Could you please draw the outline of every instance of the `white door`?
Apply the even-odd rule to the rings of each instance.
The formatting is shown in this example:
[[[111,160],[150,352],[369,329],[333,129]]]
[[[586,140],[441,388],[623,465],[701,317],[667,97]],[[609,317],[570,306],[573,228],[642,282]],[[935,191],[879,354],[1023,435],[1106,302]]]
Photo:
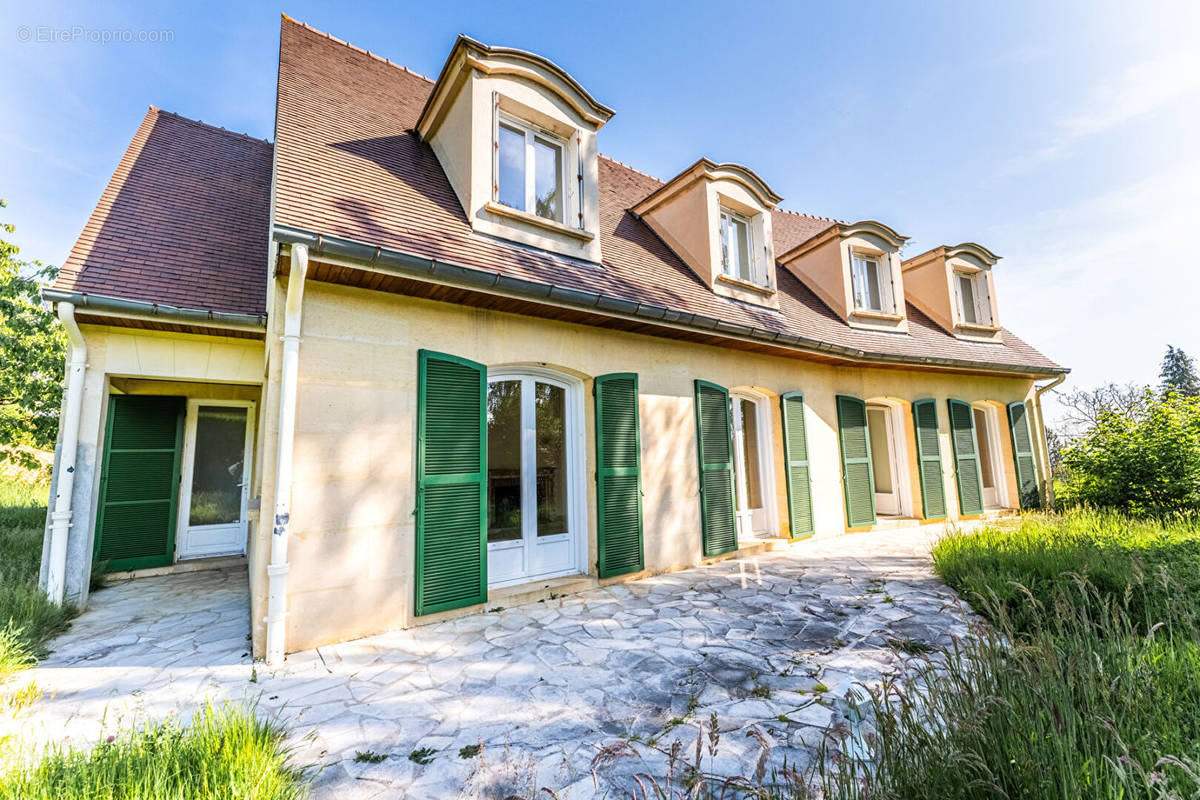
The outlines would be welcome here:
[[[578,436],[581,423],[577,409],[579,386],[543,375],[501,373],[489,375],[487,410],[488,586],[497,587],[580,572],[581,547],[577,541],[581,527],[575,520],[577,487],[582,476],[578,461],[582,454]]]
[[[900,506],[897,485],[894,453],[892,416],[889,409],[880,407],[867,407],[868,426],[874,481],[874,495],[876,511],[879,515],[894,516],[900,514]]]
[[[997,483],[998,473],[996,466],[996,455],[1000,452],[996,437],[998,431],[992,421],[990,414],[979,408],[972,408],[979,451],[979,458],[984,507],[996,507],[1000,505],[1000,491]]]
[[[738,539],[750,539],[771,536],[774,530],[770,485],[772,476],[769,457],[771,444],[769,414],[764,403],[756,398],[735,394],[731,396],[735,465],[735,491]]]
[[[245,401],[190,400],[187,410],[180,496],[176,558],[181,559],[244,554],[247,540],[247,515],[253,439],[253,403]]]

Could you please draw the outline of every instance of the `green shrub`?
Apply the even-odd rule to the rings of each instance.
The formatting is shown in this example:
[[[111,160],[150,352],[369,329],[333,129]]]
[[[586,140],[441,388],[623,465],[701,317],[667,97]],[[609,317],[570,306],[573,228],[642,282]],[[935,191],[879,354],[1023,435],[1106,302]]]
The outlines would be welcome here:
[[[1062,477],[1059,499],[1064,506],[1086,505],[1121,509],[1136,514],[1158,513],[1200,509],[1200,399],[1173,394],[1163,398],[1147,393],[1141,403],[1125,412],[1104,410],[1089,430],[1064,448],[1062,455]]]
[[[240,800],[290,800],[306,796],[305,779],[302,771],[288,764],[289,751],[283,744],[284,734],[276,724],[258,718],[250,707],[204,705],[185,729],[173,720],[153,724],[140,731],[106,739],[90,750],[52,749],[32,767],[15,767],[0,776],[0,800],[209,800],[213,798],[236,798]]]

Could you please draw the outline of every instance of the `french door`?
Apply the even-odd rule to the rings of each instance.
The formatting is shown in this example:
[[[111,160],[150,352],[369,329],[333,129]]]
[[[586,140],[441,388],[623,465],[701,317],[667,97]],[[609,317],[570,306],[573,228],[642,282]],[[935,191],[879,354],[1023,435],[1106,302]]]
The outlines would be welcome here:
[[[580,414],[580,388],[576,383],[539,373],[489,371],[487,402],[487,541],[488,585],[493,588],[580,572],[583,548],[579,540],[582,526],[576,521],[581,472]]]
[[[253,438],[254,405],[251,401],[188,400],[185,426],[182,481],[181,479],[176,557],[180,560],[193,558],[244,554],[247,540],[247,510],[249,494]]]
[[[732,393],[730,397],[735,459],[735,490],[738,539],[751,539],[773,535],[775,528],[773,505],[773,475],[770,458],[771,448],[770,416],[769,407],[763,400],[747,395]]]

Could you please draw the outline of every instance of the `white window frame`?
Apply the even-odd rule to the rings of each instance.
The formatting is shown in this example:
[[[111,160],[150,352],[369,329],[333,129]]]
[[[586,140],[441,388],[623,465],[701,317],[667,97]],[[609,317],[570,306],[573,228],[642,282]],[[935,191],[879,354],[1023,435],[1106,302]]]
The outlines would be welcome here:
[[[958,316],[961,324],[983,327],[992,327],[994,323],[991,310],[990,293],[986,273],[981,270],[967,270],[957,269],[953,271],[954,277],[954,289]],[[973,296],[973,305],[976,319],[973,323],[967,319],[962,291],[961,279],[966,279],[971,283]]]
[[[566,139],[503,111],[498,111],[494,135],[494,165],[493,200],[499,204],[499,175],[500,171],[499,156],[499,134],[501,125],[522,132],[525,136],[525,207],[517,210],[562,224],[566,224],[568,196],[567,185],[567,164],[569,153],[569,144]],[[559,148],[559,217],[542,217],[536,213],[536,155],[535,142],[540,139]]]
[[[731,247],[735,247],[736,243],[730,241],[727,232],[731,229],[732,225],[727,226],[726,222],[740,222],[745,226],[747,233],[747,256],[749,260],[748,273],[750,282],[761,285],[767,284],[765,276],[759,267],[760,260],[757,256],[756,247],[755,225],[752,218],[722,205],[720,209],[719,222],[719,236],[721,248],[722,272],[725,276],[738,280],[746,280],[732,270],[729,255]]]
[[[895,304],[891,260],[888,254],[862,251],[850,249],[851,298],[855,311],[880,314],[895,314]],[[860,293],[858,289],[860,278],[858,265],[859,261],[875,263],[880,295],[880,308],[873,308],[859,304]],[[866,281],[866,270],[862,269],[861,281]]]

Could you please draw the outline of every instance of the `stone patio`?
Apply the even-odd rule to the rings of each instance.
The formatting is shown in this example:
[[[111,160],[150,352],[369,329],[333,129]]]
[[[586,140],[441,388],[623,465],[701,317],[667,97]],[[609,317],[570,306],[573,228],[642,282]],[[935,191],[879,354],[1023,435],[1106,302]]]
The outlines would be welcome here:
[[[46,694],[30,713],[0,722],[0,734],[31,748],[52,740],[82,746],[149,718],[188,713],[202,699],[256,699],[264,713],[278,713],[288,726],[299,763],[316,765],[315,798],[506,796],[548,786],[575,800],[596,795],[590,764],[602,747],[627,740],[640,755],[598,770],[599,790],[624,787],[633,772],[662,773],[672,741],[694,749],[697,723],[716,713],[723,733],[719,750],[705,767],[720,774],[752,774],[764,740],[773,766],[808,764],[824,727],[841,719],[845,693],[858,683],[872,684],[901,667],[906,656],[894,648],[905,639],[936,645],[967,633],[967,613],[930,571],[927,548],[939,525],[805,541],[785,551],[731,561],[292,655],[273,673],[250,661],[245,571],[200,572],[126,582],[93,595],[92,606],[54,646],[51,658],[16,679],[19,686],[34,681]],[[357,753],[387,756],[376,764],[354,760]],[[482,756],[460,749],[483,744]]]

